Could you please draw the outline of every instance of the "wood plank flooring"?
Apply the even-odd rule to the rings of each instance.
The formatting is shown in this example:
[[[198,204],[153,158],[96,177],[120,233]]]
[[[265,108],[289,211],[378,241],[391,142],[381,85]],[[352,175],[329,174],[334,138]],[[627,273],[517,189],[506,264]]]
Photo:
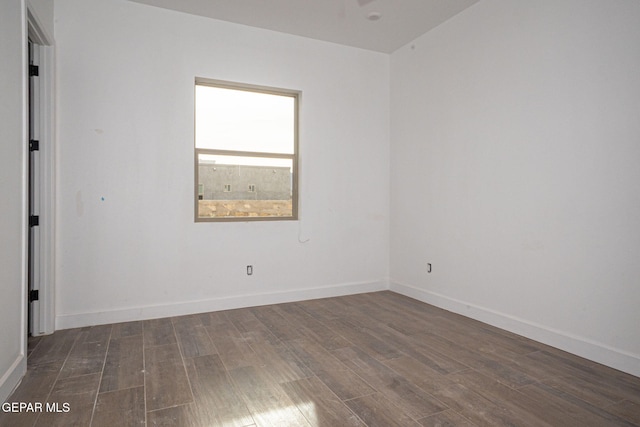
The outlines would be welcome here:
[[[8,402],[43,403],[43,412],[0,413],[0,426],[320,426],[640,426],[640,379],[524,338],[387,291],[383,292],[60,331],[55,334],[29,340],[28,373]],[[57,404],[58,412],[47,412],[45,404]]]

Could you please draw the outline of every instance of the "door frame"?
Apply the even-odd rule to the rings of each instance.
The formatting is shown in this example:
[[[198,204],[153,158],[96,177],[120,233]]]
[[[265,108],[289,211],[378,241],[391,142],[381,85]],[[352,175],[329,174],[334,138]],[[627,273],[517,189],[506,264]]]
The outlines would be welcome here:
[[[38,95],[34,108],[37,109],[35,126],[39,141],[39,160],[36,166],[38,170],[36,174],[38,182],[32,183],[38,186],[39,228],[39,246],[33,259],[38,262],[33,279],[39,292],[39,301],[32,306],[34,312],[32,316],[31,334],[35,336],[54,333],[55,329],[55,230],[56,147],[55,143],[54,52],[53,39],[45,30],[38,17],[27,7],[28,38],[34,47],[34,61],[39,67],[39,76],[34,81]],[[27,291],[27,305],[29,296]]]

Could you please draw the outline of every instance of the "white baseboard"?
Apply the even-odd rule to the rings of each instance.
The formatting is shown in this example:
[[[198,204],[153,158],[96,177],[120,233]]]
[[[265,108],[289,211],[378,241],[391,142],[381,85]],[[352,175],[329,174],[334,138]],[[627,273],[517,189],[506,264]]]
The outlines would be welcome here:
[[[12,364],[8,370],[4,373],[0,379],[0,402],[5,402],[7,399],[19,384],[23,376],[26,374],[27,362],[25,355],[20,354]]]
[[[392,291],[458,314],[477,320],[568,352],[636,376],[640,376],[640,356],[636,355],[575,335],[489,309],[433,292],[417,288],[412,286],[391,281],[388,289]]]
[[[384,281],[352,283],[297,290],[216,298],[207,300],[190,301],[151,306],[117,309],[107,311],[67,314],[56,315],[56,330],[97,325],[184,315],[232,309],[265,305],[324,298],[379,291],[388,289],[388,283]]]

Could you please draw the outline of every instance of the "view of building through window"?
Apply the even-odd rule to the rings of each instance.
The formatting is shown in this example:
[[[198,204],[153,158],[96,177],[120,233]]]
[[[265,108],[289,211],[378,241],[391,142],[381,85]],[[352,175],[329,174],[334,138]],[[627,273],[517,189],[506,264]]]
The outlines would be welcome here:
[[[195,131],[196,181],[195,185],[196,221],[268,219],[296,219],[297,215],[297,92],[277,89],[268,89],[207,80],[197,80],[195,98]]]

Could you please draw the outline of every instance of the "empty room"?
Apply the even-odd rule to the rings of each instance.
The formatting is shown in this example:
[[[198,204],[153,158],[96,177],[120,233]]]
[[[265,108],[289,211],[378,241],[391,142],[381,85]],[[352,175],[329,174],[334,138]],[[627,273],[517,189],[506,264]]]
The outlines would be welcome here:
[[[0,187],[2,191],[0,278],[0,426],[640,426],[640,0],[1,0],[0,5]]]

